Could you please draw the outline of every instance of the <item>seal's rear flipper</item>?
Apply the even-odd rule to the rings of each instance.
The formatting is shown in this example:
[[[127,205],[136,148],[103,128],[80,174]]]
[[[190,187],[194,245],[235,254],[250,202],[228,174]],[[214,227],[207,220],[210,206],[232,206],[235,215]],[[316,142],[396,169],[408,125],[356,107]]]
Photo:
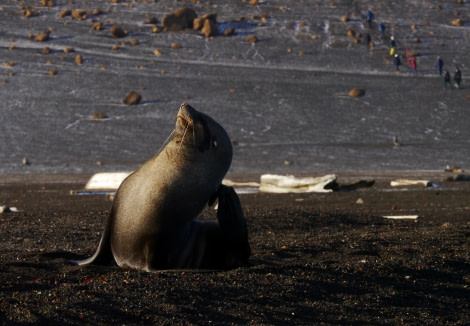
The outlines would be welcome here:
[[[248,265],[248,258],[252,252],[248,241],[248,235],[246,221],[239,198],[235,191],[232,187],[221,185],[218,190],[219,198],[218,196],[219,202],[217,217],[222,234],[230,249],[227,258],[227,264],[236,266]]]

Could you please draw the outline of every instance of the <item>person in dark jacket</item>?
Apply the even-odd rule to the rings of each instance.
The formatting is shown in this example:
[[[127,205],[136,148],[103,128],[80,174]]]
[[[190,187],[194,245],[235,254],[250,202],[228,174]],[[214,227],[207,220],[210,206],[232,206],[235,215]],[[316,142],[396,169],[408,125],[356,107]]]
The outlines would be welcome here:
[[[368,26],[369,30],[372,26],[372,21],[374,17],[373,13],[372,13],[369,8],[369,10],[367,10],[366,15],[366,19]]]
[[[401,64],[401,62],[398,54],[395,54],[393,60],[393,64],[396,68],[396,71],[399,72],[399,67]]]
[[[438,56],[436,61],[435,64],[437,71],[440,76],[442,75],[442,70],[444,63],[442,59]]]
[[[444,87],[446,90],[448,86],[450,88],[452,87],[451,84],[451,79],[450,74],[446,69],[444,72]]]

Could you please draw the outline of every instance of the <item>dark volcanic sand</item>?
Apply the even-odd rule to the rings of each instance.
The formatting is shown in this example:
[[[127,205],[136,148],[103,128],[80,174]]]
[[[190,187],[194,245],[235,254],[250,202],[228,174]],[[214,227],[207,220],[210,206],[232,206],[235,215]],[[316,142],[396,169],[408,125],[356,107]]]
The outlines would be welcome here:
[[[408,170],[408,178],[422,177],[412,170],[441,170],[447,165],[469,166],[468,87],[466,80],[470,65],[469,3],[437,0],[415,1],[261,1],[257,7],[241,1],[121,1],[55,0],[56,6],[47,9],[35,0],[2,0],[0,7],[0,94],[2,102],[0,144],[0,205],[17,206],[22,212],[0,214],[1,251],[0,256],[0,317],[2,325],[35,324],[317,324],[432,325],[469,323],[469,189],[468,183],[443,183],[441,188],[390,190],[391,170]],[[68,191],[82,188],[87,179],[80,175],[63,176],[59,174],[133,170],[158,151],[174,125],[177,108],[185,101],[215,118],[226,128],[234,142],[234,159],[230,172],[252,181],[244,174],[269,172],[304,174],[346,171],[375,171],[376,186],[347,193],[288,195],[249,194],[240,196],[248,219],[253,254],[251,267],[225,272],[197,273],[170,272],[150,274],[105,267],[77,267],[66,265],[66,259],[90,256],[96,248],[111,204],[104,196],[71,196]],[[157,19],[184,5],[192,5],[200,15],[215,12],[220,23],[238,23],[235,36],[206,39],[194,32],[154,33],[143,22],[154,15]],[[398,52],[403,56],[406,47],[420,52],[417,77],[412,76],[408,65],[403,65],[400,74],[395,73],[388,52],[388,38],[393,33],[398,40]],[[437,54],[443,57],[446,69],[462,68],[463,90],[444,90],[433,66]],[[362,16],[369,6],[387,28],[384,40],[378,37],[376,25],[369,32]],[[84,20],[58,17],[62,9],[102,10],[101,15],[91,15]],[[371,35],[376,46],[371,48],[346,36],[348,30]],[[143,95],[142,104],[128,108],[120,102],[133,89]],[[116,22],[131,33],[124,39],[112,39],[109,28]],[[418,214],[418,222],[386,220],[380,216]],[[51,28],[51,39],[39,44],[28,37]],[[352,87],[366,87],[365,97],[352,99],[347,94]],[[20,6],[33,8],[38,15],[24,19]],[[97,122],[89,118],[100,112],[111,118]],[[94,22],[104,22],[104,31],[90,30]],[[449,24],[456,17],[465,21],[461,28]],[[255,45],[244,41],[249,34],[259,39]],[[396,135],[403,146],[392,147],[392,137]],[[85,58],[81,66],[74,63],[77,53]],[[347,24],[339,21],[346,12],[351,16]],[[172,42],[182,44],[180,49],[171,49]],[[215,217],[211,209],[203,217]],[[130,45],[131,39],[138,39],[138,45]],[[28,156],[29,166],[20,164]],[[360,197],[365,204],[355,204]]]
[[[5,205],[18,207],[22,212],[0,214],[1,253],[0,316],[3,325],[29,324],[184,324],[253,324],[438,325],[462,325],[470,323],[470,241],[469,207],[470,183],[443,182],[435,175],[432,180],[440,187],[426,188],[392,189],[387,178],[379,179],[372,188],[325,194],[248,194],[240,196],[247,217],[252,249],[251,267],[222,272],[164,272],[155,274],[121,269],[115,266],[103,267],[91,266],[79,267],[67,265],[66,259],[89,256],[96,249],[111,203],[103,196],[87,196],[71,195],[70,190],[82,190],[86,177],[74,176],[43,176],[34,180],[9,177],[9,183],[0,185],[0,197]],[[417,221],[383,219],[382,215],[404,215],[419,214]],[[215,212],[211,209],[203,212],[203,218],[214,218]],[[361,197],[363,204],[355,203]]]

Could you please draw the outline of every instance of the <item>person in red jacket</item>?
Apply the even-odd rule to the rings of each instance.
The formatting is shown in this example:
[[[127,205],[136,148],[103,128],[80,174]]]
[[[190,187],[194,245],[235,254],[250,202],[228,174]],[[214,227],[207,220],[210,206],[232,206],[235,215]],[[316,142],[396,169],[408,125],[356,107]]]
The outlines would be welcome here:
[[[417,64],[415,56],[412,56],[410,59],[410,64],[412,71],[412,73],[416,75],[417,71]]]

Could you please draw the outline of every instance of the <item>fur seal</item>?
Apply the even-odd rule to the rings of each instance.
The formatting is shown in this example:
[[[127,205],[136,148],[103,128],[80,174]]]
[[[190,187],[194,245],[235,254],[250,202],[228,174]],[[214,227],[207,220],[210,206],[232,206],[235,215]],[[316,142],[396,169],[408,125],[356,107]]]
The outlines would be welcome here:
[[[229,168],[232,157],[232,147],[230,139],[223,127],[206,114],[197,111],[185,102],[180,107],[172,140],[157,154],[124,180],[117,191],[110,214],[97,250],[93,256],[84,260],[71,262],[78,265],[91,264],[109,264],[114,260],[118,266],[147,271],[155,271],[167,269],[229,269],[247,265],[250,251],[245,217],[238,197],[232,187],[222,185],[222,180]],[[207,204],[211,205],[218,198],[217,222],[203,222],[195,220]]]

